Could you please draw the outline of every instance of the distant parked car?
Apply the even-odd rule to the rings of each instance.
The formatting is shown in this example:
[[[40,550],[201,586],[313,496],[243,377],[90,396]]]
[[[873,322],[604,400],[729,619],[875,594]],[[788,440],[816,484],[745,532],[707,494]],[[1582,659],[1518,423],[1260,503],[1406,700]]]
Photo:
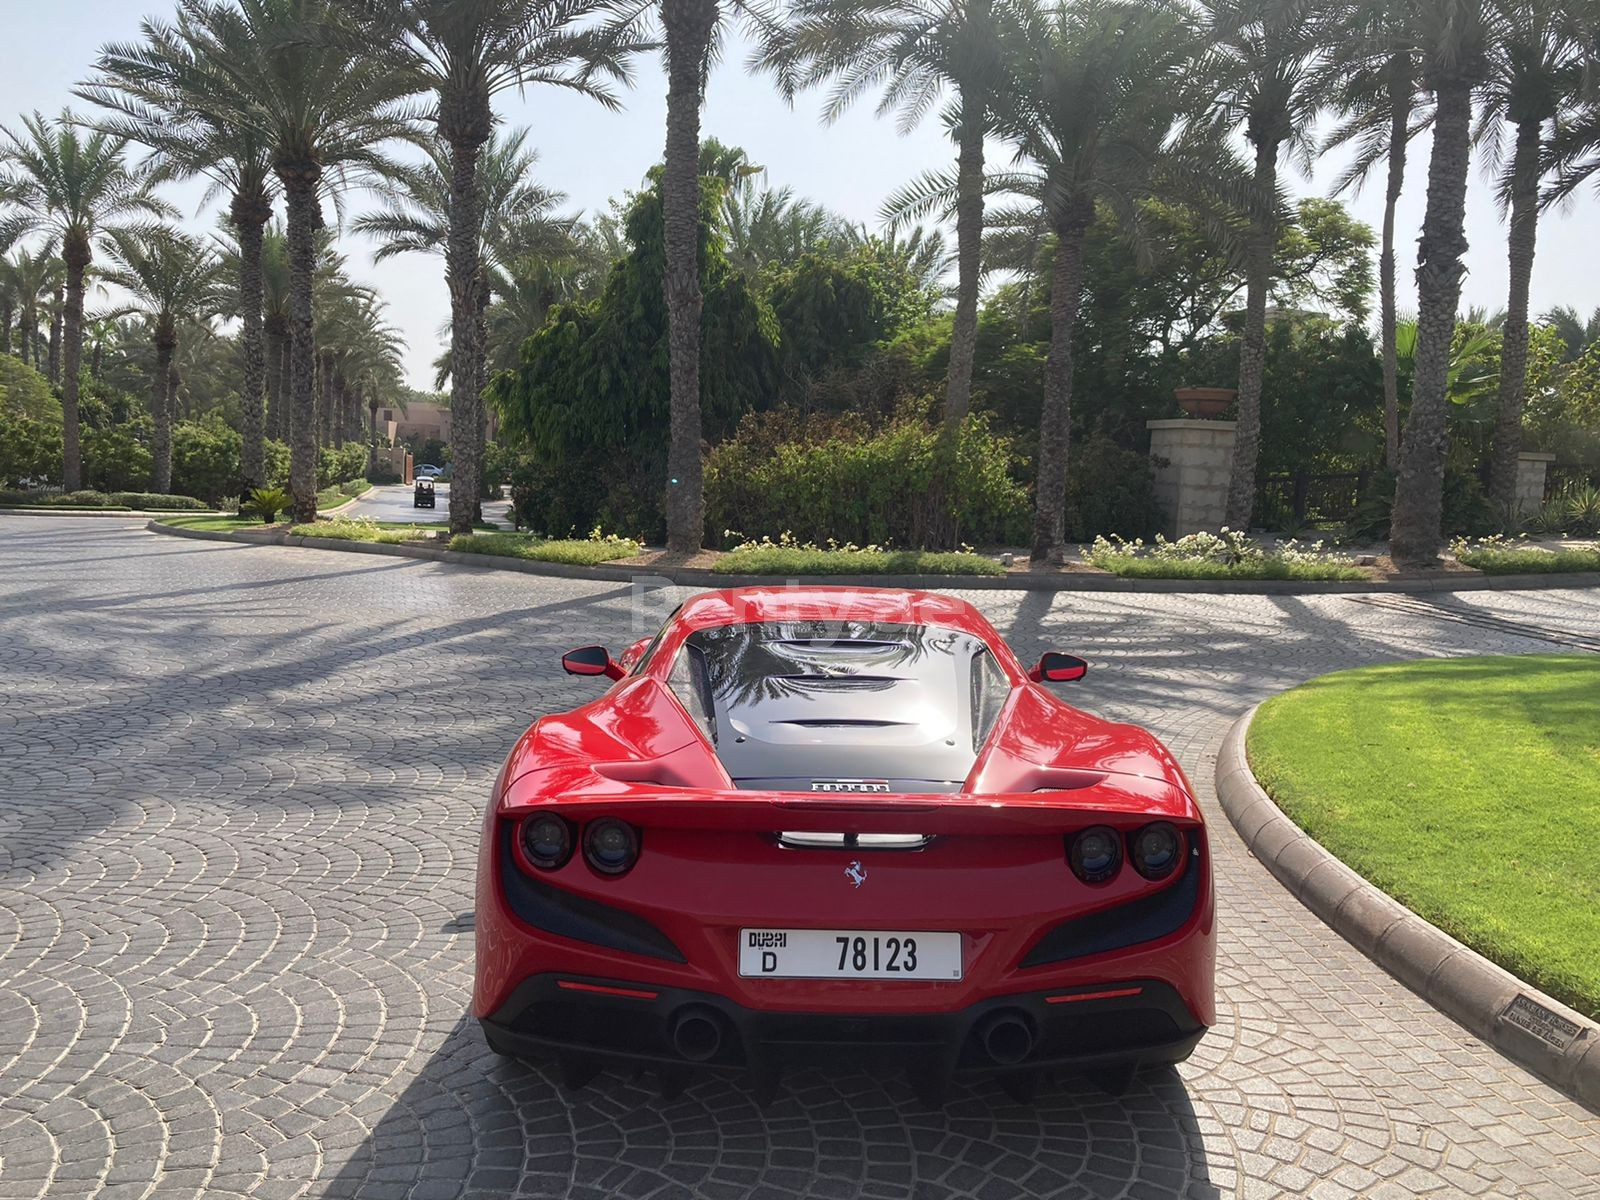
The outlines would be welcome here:
[[[432,509],[436,507],[435,486],[432,477],[418,477],[415,482],[414,495],[414,508],[427,508]]]
[[[443,472],[442,468],[436,465],[429,464],[425,464],[416,467],[414,473],[417,478],[432,478],[441,475]]]

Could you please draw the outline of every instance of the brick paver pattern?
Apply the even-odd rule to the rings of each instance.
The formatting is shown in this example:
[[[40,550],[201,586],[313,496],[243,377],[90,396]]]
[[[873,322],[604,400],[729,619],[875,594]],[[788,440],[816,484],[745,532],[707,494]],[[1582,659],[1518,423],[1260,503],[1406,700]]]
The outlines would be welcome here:
[[[1086,654],[1094,669],[1068,696],[1094,711],[1151,726],[1185,763],[1211,819],[1220,889],[1219,1024],[1183,1068],[1141,1075],[1121,1100],[1062,1075],[1023,1107],[986,1080],[958,1088],[942,1111],[923,1107],[900,1074],[791,1072],[774,1104],[761,1108],[737,1079],[707,1078],[665,1101],[651,1078],[608,1072],[583,1092],[565,1093],[551,1069],[494,1058],[468,1017],[475,840],[487,789],[505,751],[533,716],[589,698],[596,685],[559,674],[558,651],[596,640],[618,649],[636,636],[630,588],[323,552],[178,541],[106,520],[0,519],[0,1197],[111,1197],[978,1197],[1600,1197],[1600,1121],[1466,1034],[1333,935],[1249,857],[1215,804],[1211,775],[1223,731],[1252,702],[1326,670],[1413,656],[1551,651],[1551,637],[1600,633],[1600,592],[1480,593],[1379,606],[1344,598],[969,593],[1027,659],[1049,646]]]

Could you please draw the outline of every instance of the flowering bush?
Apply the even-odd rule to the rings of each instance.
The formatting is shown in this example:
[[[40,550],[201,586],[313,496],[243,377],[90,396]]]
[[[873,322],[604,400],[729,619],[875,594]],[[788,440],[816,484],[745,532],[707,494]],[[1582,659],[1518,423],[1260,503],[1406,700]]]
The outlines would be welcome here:
[[[1458,538],[1450,542],[1451,553],[1463,564],[1488,574],[1508,574],[1600,571],[1600,547],[1574,547],[1555,550],[1528,544],[1523,538],[1500,535],[1492,535],[1478,539]]]
[[[1222,528],[1218,533],[1198,532],[1170,541],[1160,534],[1149,547],[1142,538],[1131,541],[1116,537],[1099,537],[1081,552],[1089,565],[1123,576],[1148,578],[1237,579],[1364,579],[1365,573],[1348,558],[1326,551],[1321,540],[1306,546],[1291,538],[1270,552],[1243,532]]]
[[[886,544],[859,545],[830,538],[823,545],[801,540],[788,530],[780,534],[776,541],[765,535],[757,541],[733,530],[724,530],[724,537],[734,547],[719,558],[713,569],[719,573],[806,575],[899,574],[946,575],[1004,575],[1004,568],[964,544],[958,552],[937,552],[894,550]]]

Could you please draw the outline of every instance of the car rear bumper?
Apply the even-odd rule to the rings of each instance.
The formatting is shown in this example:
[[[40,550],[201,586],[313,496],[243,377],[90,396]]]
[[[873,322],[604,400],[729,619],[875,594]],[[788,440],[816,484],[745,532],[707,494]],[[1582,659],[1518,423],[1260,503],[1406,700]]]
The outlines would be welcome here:
[[[508,1053],[571,1055],[667,1066],[704,1066],[776,1071],[789,1064],[840,1061],[853,1066],[889,1061],[942,1078],[962,1072],[1005,1073],[1061,1067],[1083,1069],[1126,1064],[1167,1064],[1185,1061],[1206,1031],[1171,986],[1159,980],[1136,979],[1101,985],[1000,996],[948,1013],[863,1014],[756,1011],[714,993],[619,980],[578,977],[551,973],[526,978],[501,1007],[481,1022],[491,1046]]]

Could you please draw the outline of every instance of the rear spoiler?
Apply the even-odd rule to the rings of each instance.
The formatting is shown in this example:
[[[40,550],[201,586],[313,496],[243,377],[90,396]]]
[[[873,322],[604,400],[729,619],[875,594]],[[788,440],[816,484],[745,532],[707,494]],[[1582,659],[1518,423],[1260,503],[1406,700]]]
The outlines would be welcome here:
[[[1186,827],[1201,825],[1200,813],[1189,796],[1174,784],[1145,777],[1106,773],[1096,785],[1018,795],[900,794],[847,799],[835,794],[662,788],[649,784],[595,789],[591,792],[527,786],[533,779],[527,775],[515,782],[500,803],[500,816],[516,817],[551,806],[577,821],[610,814],[642,827],[765,833],[796,831],[846,833],[961,834],[993,836],[1072,832],[1094,822],[1127,828],[1159,818]]]

